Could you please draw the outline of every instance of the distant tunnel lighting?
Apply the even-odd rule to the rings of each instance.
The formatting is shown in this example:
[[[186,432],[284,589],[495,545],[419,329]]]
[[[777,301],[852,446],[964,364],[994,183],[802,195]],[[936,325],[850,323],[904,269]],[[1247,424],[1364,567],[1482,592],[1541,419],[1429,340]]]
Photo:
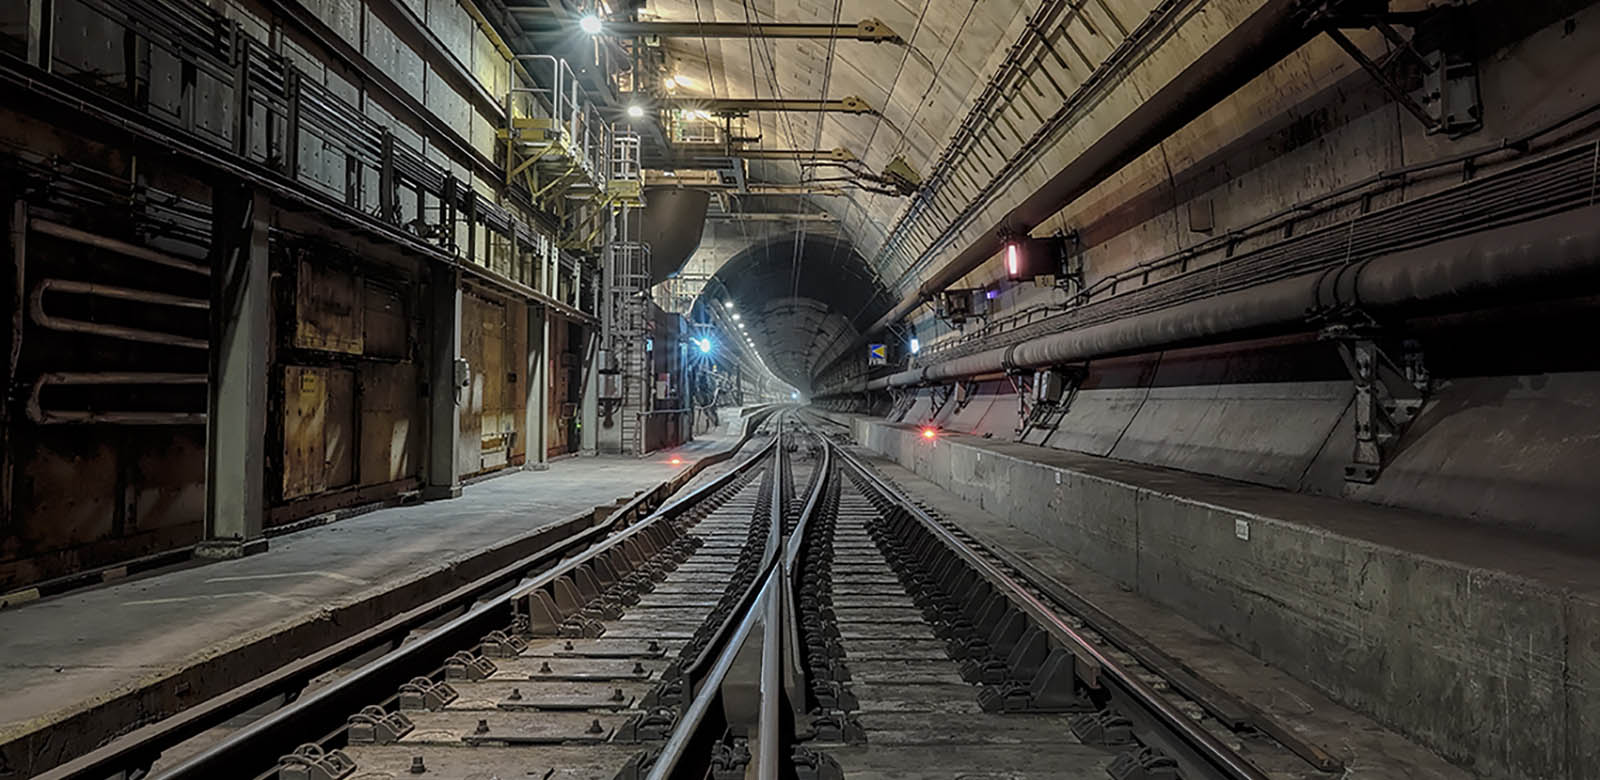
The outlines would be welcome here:
[[[631,105],[626,108],[627,115],[631,118],[642,118],[644,115],[644,110],[642,106],[636,105]]]
[[[931,427],[924,427],[922,430],[922,437],[930,440],[936,438],[936,430]]]
[[[724,307],[731,309],[735,304],[730,300],[724,302]]]
[[[909,348],[911,353],[916,354],[920,351],[920,341],[914,337],[909,340]]]
[[[732,314],[732,318],[735,322],[736,321],[740,320],[740,316],[737,312]]]
[[[600,33],[602,29],[602,22],[598,16],[592,14],[582,17],[579,23],[581,29],[586,33],[590,35],[595,35]]]
[[[742,323],[738,326],[741,331],[745,330],[745,326]]]

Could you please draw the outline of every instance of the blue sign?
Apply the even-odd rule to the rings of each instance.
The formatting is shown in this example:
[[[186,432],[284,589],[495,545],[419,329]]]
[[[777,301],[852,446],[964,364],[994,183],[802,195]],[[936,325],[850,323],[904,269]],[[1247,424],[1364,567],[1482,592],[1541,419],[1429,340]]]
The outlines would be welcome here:
[[[887,364],[887,357],[886,344],[868,344],[868,355],[869,365],[883,365]]]

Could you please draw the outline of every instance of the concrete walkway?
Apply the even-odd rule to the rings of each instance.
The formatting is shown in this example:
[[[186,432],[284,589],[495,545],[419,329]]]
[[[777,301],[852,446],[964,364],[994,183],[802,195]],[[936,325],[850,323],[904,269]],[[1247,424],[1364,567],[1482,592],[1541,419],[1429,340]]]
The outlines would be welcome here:
[[[312,620],[338,622],[349,605],[397,612],[460,583],[455,568],[489,548],[506,547],[540,529],[653,486],[736,443],[744,420],[733,413],[728,424],[683,446],[638,459],[617,456],[577,457],[555,461],[547,470],[510,473],[467,486],[459,499],[377,510],[355,518],[275,538],[267,552],[242,559],[191,566],[138,579],[49,598],[0,613],[0,745],[109,700],[166,679],[178,671],[234,649],[279,636]],[[283,662],[309,651],[303,647],[283,647]]]

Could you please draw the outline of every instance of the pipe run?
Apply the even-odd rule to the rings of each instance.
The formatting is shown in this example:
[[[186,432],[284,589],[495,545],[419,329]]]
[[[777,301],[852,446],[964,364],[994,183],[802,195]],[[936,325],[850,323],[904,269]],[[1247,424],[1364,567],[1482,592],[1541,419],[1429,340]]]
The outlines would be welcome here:
[[[1347,313],[1412,316],[1462,311],[1488,304],[1571,296],[1595,289],[1600,281],[1600,205],[1581,209],[1330,268],[1117,321],[1051,334],[1040,338],[892,374],[855,387],[859,391],[928,384],[1008,370],[1041,368],[1104,357],[1304,330],[1317,320]]]

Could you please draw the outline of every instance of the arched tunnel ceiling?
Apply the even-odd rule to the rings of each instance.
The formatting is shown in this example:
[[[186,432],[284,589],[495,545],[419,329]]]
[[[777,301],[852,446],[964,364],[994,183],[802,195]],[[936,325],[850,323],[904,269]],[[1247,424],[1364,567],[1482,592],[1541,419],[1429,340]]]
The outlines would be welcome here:
[[[641,16],[676,21],[758,21],[855,23],[868,18],[883,20],[907,45],[842,40],[667,39],[670,68],[689,79],[688,85],[674,88],[675,97],[824,98],[860,97],[877,110],[879,115],[756,112],[751,117],[766,148],[847,149],[876,173],[900,156],[924,176],[996,68],[1034,5],[1012,0],[838,0],[837,4],[795,0],[648,0]],[[835,217],[850,248],[840,254],[849,262],[802,261],[804,284],[815,286],[816,294],[798,296],[825,304],[835,317],[815,319],[780,307],[756,330],[784,334],[784,357],[768,352],[773,369],[803,391],[812,384],[809,369],[822,367],[815,338],[795,336],[789,331],[843,322],[856,331],[865,329],[895,301],[887,289],[895,279],[875,279],[868,262],[907,201],[903,198],[849,188],[844,196],[807,196]],[[751,163],[751,180],[793,182],[804,176],[833,177],[845,173],[837,168],[815,168],[807,175],[793,162]],[[761,296],[739,301],[741,309],[755,315],[774,301],[797,297],[776,281],[740,290],[760,290]],[[787,264],[793,242],[777,241],[779,257],[762,262],[775,267]],[[730,265],[717,275],[733,288],[747,283]],[[747,205],[748,210],[778,211],[783,203]],[[839,341],[841,347],[853,340],[854,332]],[[754,253],[767,258],[769,248]]]
[[[751,116],[767,148],[846,148],[876,173],[900,155],[923,176],[1001,61],[1033,4],[1014,0],[840,0],[835,4],[804,0],[649,0],[642,13],[668,21],[740,21],[833,22],[850,25],[868,18],[879,19],[906,41],[906,45],[838,39],[712,39],[676,38],[665,41],[672,67],[691,81],[688,86],[673,88],[674,96],[821,98],[861,97],[878,111],[878,115],[757,112]],[[906,199],[853,189],[846,197],[817,197],[818,204],[842,220],[853,243],[868,255],[876,250]],[[752,164],[752,178],[792,182],[802,175],[794,162]],[[837,168],[820,168],[814,175],[828,178],[841,174]]]
[[[848,242],[831,236],[791,233],[758,242],[731,258],[715,275],[708,289],[725,291],[748,326],[747,332],[777,376],[804,392],[809,392],[816,372],[838,351],[848,346],[861,331],[888,310],[889,302],[866,269],[865,263]]]

